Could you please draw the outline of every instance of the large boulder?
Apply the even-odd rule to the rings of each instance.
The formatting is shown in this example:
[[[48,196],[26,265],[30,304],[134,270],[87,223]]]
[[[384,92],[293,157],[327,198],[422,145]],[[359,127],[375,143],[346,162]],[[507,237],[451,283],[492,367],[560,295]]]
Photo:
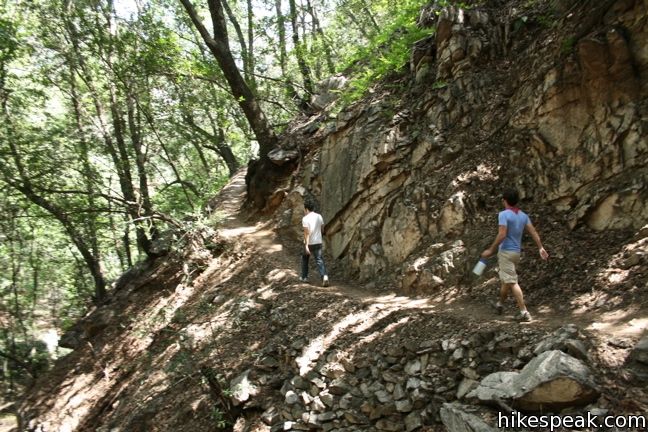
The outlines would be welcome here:
[[[484,378],[476,389],[467,394],[467,398],[475,400],[481,403],[488,404],[502,400],[507,400],[511,399],[515,393],[515,382],[519,376],[519,372],[497,372],[489,375]]]
[[[516,405],[523,409],[535,411],[541,411],[547,409],[557,409],[574,406],[583,406],[597,399],[600,394],[589,369],[583,362],[561,351],[555,350],[546,352],[535,358],[524,367],[515,382],[517,395],[515,399]]]
[[[325,80],[318,84],[316,94],[311,97],[311,106],[316,110],[321,110],[325,108],[333,102],[338,99],[341,92],[346,86],[348,79],[341,75],[336,75]]]
[[[586,362],[590,361],[587,345],[580,339],[582,338],[577,327],[573,323],[560,328],[553,333],[543,338],[534,348],[533,352],[536,356],[546,351],[559,350]]]
[[[648,334],[646,334],[637,344],[632,350],[628,358],[627,365],[637,379],[648,381]]]
[[[470,407],[456,403],[444,403],[440,410],[441,419],[448,432],[495,432],[497,429],[488,425],[482,418],[475,414],[476,410],[474,407]]]
[[[589,369],[584,363],[561,351],[555,350],[544,352],[529,362],[519,373],[513,372],[500,372],[487,376],[481,383],[479,387],[466,396],[470,399],[475,399],[481,403],[496,404],[502,401],[510,402],[516,408],[526,411],[543,411],[560,409],[568,407],[583,406],[597,399],[600,393]]]
[[[465,262],[466,249],[462,240],[457,240],[451,243],[436,243],[427,248],[423,253],[408,261],[403,265],[401,286],[404,292],[410,294],[428,294],[441,287],[454,285],[459,281],[463,274],[462,270]]]
[[[268,153],[268,157],[272,163],[277,164],[275,165],[281,166],[285,164],[296,160],[299,156],[299,152],[296,150],[290,150],[278,148],[274,149]]]

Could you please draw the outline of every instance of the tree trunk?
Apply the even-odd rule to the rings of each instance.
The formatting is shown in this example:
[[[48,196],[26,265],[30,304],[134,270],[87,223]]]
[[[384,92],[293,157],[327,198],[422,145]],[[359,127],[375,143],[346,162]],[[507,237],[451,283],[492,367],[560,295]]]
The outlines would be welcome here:
[[[254,78],[252,74],[249,61],[250,57],[248,53],[248,49],[243,32],[240,25],[227,1],[228,0],[222,0],[223,7],[237,35],[237,36],[241,51],[241,59],[243,66],[243,72],[246,81],[251,88],[254,88],[252,81]]]
[[[75,76],[75,65],[74,56],[67,56],[69,71],[69,80],[71,100],[75,118],[75,125],[77,130],[79,146],[79,151],[83,168],[84,181],[87,194],[88,208],[92,209],[96,207],[94,181],[95,173],[90,161],[89,150],[89,146],[83,129],[82,114],[81,106]],[[93,214],[88,216],[87,221],[87,229],[93,254],[95,257],[96,261],[101,261],[101,252],[98,244],[97,227],[97,216]]]
[[[19,177],[17,181],[13,179],[7,166],[0,164],[0,169],[7,183],[22,194],[32,202],[47,211],[61,223],[82,256],[94,280],[95,286],[95,300],[100,303],[106,296],[106,283],[101,264],[93,254],[81,235],[60,207],[34,192],[31,183],[16,146],[16,138],[7,105],[9,95],[4,86],[5,66],[3,63],[0,67],[0,93],[2,97],[0,101],[4,125],[7,131],[6,137],[10,155]]]
[[[295,0],[289,0],[291,24],[292,26],[292,39],[299,69],[303,79],[304,87],[310,97],[314,92],[314,88],[310,69],[304,57],[304,48],[300,40],[298,30],[299,31],[297,10]]]
[[[129,94],[126,96],[127,102],[127,111],[128,125],[130,133],[130,139],[135,155],[135,161],[138,175],[139,185],[139,192],[141,199],[144,217],[148,218],[149,222],[149,227],[150,237],[154,240],[158,235],[157,229],[152,218],[153,214],[153,206],[150,197],[148,182],[148,176],[146,170],[146,156],[142,150],[142,137],[140,131],[140,127],[138,115],[135,111],[135,106],[132,95],[128,89]]]
[[[305,98],[301,98],[290,80],[289,75],[287,72],[287,57],[286,40],[285,17],[282,12],[282,0],[275,0],[275,6],[277,18],[277,28],[279,47],[279,59],[282,76],[286,81],[286,92],[288,96],[298,107],[303,112],[307,112],[309,109],[309,101]]]
[[[118,166],[117,170],[122,193],[125,199],[129,202],[128,209],[129,213],[135,224],[136,234],[138,244],[148,256],[155,256],[152,252],[152,241],[147,234],[143,225],[142,216],[146,217],[146,210],[142,211],[143,207],[137,197],[134,188],[129,155],[126,145],[124,133],[124,121],[122,113],[117,100],[116,91],[113,84],[110,84],[110,110],[112,115],[113,125],[113,131],[115,139],[117,153],[113,147],[112,154],[114,163]]]
[[[231,177],[237,172],[240,166],[233,153],[230,146],[226,143],[224,130],[221,128],[219,128],[219,132],[216,139],[214,141],[219,154],[223,159],[227,165],[229,170],[230,176]]]
[[[367,41],[370,40],[370,37],[363,25],[361,24],[353,12],[348,8],[344,7],[345,8],[342,8],[343,13],[351,20],[353,24],[355,24],[357,28],[361,34]]]
[[[124,245],[119,243],[120,234],[117,229],[115,222],[115,218],[113,213],[111,210],[112,203],[109,200],[108,205],[109,212],[108,215],[108,220],[110,229],[112,233],[112,238],[113,246],[117,255],[120,265],[121,272],[125,272],[129,267],[126,262],[124,250],[123,249]]]
[[[10,139],[7,140],[14,165],[19,174],[19,180],[12,179],[5,166],[2,167],[6,182],[15,189],[20,192],[33,203],[46,211],[59,221],[82,256],[94,280],[95,286],[95,302],[101,302],[107,296],[106,287],[106,281],[103,274],[101,263],[97,260],[81,234],[70,220],[63,209],[45,198],[34,191],[22,162],[14,140],[9,133]],[[9,128],[9,121],[5,103],[3,103],[4,122]]]
[[[100,128],[106,148],[115,166],[122,194],[127,203],[126,210],[134,221],[138,246],[150,257],[156,255],[151,252],[151,240],[147,237],[139,212],[139,203],[134,190],[129,158],[124,139],[124,121],[118,104],[115,85],[111,81],[109,85],[110,109],[116,146],[112,136],[104,120],[104,109],[93,80],[80,49],[78,33],[72,21],[64,15],[62,16],[70,40],[78,69],[77,73],[87,86],[95,108],[96,118]],[[108,63],[111,67],[109,56],[108,52]]]
[[[285,32],[285,18],[282,12],[282,0],[275,0],[275,6],[277,18],[277,29],[279,41],[279,57],[280,67],[282,72],[282,76],[287,77],[286,69],[287,57],[286,43]],[[292,91],[296,94],[293,87]]]
[[[267,154],[277,145],[277,139],[258,101],[242,77],[232,56],[229,46],[226,24],[224,17],[222,4],[220,0],[208,0],[209,7],[213,23],[214,37],[211,36],[199,18],[195,9],[190,0],[180,0],[198,31],[222,70],[232,92],[244,113],[258,141],[261,159],[267,159]]]
[[[164,159],[172,170],[176,178],[176,182],[181,185],[184,194],[187,200],[188,205],[189,205],[193,211],[193,202],[186,187],[187,182],[182,179],[179,171],[173,161],[173,159],[168,149],[163,140],[158,133],[153,117],[137,102],[137,106],[144,116],[148,124],[151,129],[164,153],[165,157]]]
[[[370,10],[365,0],[360,0],[360,1],[362,5],[362,9],[366,17],[368,17],[373,27],[374,32],[376,33],[380,31],[380,28],[376,20]]]
[[[331,50],[322,28],[318,19],[316,11],[312,5],[311,0],[307,0],[307,11],[311,16],[314,32],[318,36],[321,41],[322,45],[325,55],[325,59],[328,73],[332,76],[335,72],[334,64],[332,59]]]
[[[255,75],[255,68],[254,45],[254,16],[253,9],[252,0],[247,0],[247,23],[248,27],[247,31],[248,35],[248,71],[250,75],[250,80],[249,82],[253,92],[256,94],[257,87]]]
[[[216,135],[212,134],[197,124],[192,116],[188,113],[184,113],[183,118],[186,123],[208,141],[211,145],[205,143],[204,147],[214,151],[225,163],[227,165],[229,173],[229,177],[232,177],[238,170],[240,166],[231,149],[225,141],[225,134],[223,129],[219,127],[219,133]]]

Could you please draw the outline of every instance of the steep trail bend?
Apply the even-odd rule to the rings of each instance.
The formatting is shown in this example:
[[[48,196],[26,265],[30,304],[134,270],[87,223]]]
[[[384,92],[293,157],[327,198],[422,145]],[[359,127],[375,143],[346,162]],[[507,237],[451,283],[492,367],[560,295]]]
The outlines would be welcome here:
[[[336,265],[330,258],[325,257],[331,280],[330,287],[321,287],[316,268],[311,260],[310,283],[299,282],[299,259],[300,243],[294,237],[279,233],[273,227],[271,221],[251,223],[240,210],[246,195],[245,170],[237,174],[227,186],[223,188],[217,199],[221,222],[218,234],[231,241],[241,242],[268,262],[275,271],[285,276],[286,282],[305,292],[312,291],[360,302],[366,310],[374,311],[373,320],[396,312],[429,313],[434,315],[451,317],[462,322],[502,325],[531,326],[549,331],[571,323],[587,331],[594,337],[612,339],[621,337],[638,338],[648,329],[648,311],[641,309],[630,311],[617,309],[607,313],[591,313],[575,310],[568,311],[554,304],[540,305],[529,305],[533,315],[531,323],[517,323],[513,318],[516,308],[511,297],[504,315],[496,315],[492,305],[473,298],[474,290],[485,289],[484,284],[478,285],[453,287],[435,296],[416,298],[399,294],[395,286],[391,292],[378,293],[364,285],[347,280],[335,273]],[[492,298],[496,300],[497,288],[493,289],[491,282]],[[366,315],[357,319],[369,319]],[[365,322],[367,326],[373,323]]]

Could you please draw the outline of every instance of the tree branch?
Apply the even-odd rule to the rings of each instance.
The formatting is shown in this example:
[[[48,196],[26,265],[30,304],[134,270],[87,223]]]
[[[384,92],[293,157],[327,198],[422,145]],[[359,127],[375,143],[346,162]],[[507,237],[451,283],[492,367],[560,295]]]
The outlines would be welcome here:
[[[4,352],[0,349],[0,357],[1,357],[5,358],[13,362],[18,366],[23,369],[33,378],[35,378],[35,374],[32,370],[31,365],[19,359],[14,356]]]

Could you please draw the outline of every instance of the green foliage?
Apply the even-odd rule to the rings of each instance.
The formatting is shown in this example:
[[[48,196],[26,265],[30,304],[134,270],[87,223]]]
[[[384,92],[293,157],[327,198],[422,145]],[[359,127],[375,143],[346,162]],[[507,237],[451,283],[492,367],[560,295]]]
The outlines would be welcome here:
[[[565,55],[570,54],[573,50],[577,42],[575,37],[571,36],[564,39],[561,44],[561,54]]]
[[[356,49],[340,69],[353,71],[348,89],[342,94],[342,99],[345,104],[351,103],[362,97],[371,86],[381,79],[392,73],[400,71],[408,62],[412,46],[416,41],[433,34],[434,29],[421,29],[416,24],[418,14],[423,3],[415,0],[409,0],[402,3],[389,25],[385,26],[382,31],[375,35],[367,45]]]
[[[200,315],[206,315],[213,311],[214,307],[213,303],[208,299],[204,298],[199,301],[199,302],[197,306],[197,313]]]
[[[447,87],[447,82],[441,80],[439,81],[435,81],[437,82],[433,83],[432,88],[436,90],[437,89],[441,89]]]
[[[0,18],[0,64],[3,65],[7,64],[15,58],[19,45],[16,35],[17,29],[14,23],[4,18]]]
[[[175,311],[172,321],[173,323],[182,324],[187,324],[189,321],[188,316],[186,312],[183,308],[180,308]]]
[[[183,349],[181,349],[165,364],[164,369],[166,373],[175,374],[181,376],[185,376],[193,373],[193,363],[191,358],[191,354],[187,351]]]
[[[210,417],[216,427],[220,429],[223,429],[229,426],[226,415],[220,407],[214,406],[210,413]]]
[[[553,16],[549,14],[542,14],[544,15],[539,15],[536,19],[537,21],[542,27],[547,28],[551,28],[556,21],[554,16]]]

